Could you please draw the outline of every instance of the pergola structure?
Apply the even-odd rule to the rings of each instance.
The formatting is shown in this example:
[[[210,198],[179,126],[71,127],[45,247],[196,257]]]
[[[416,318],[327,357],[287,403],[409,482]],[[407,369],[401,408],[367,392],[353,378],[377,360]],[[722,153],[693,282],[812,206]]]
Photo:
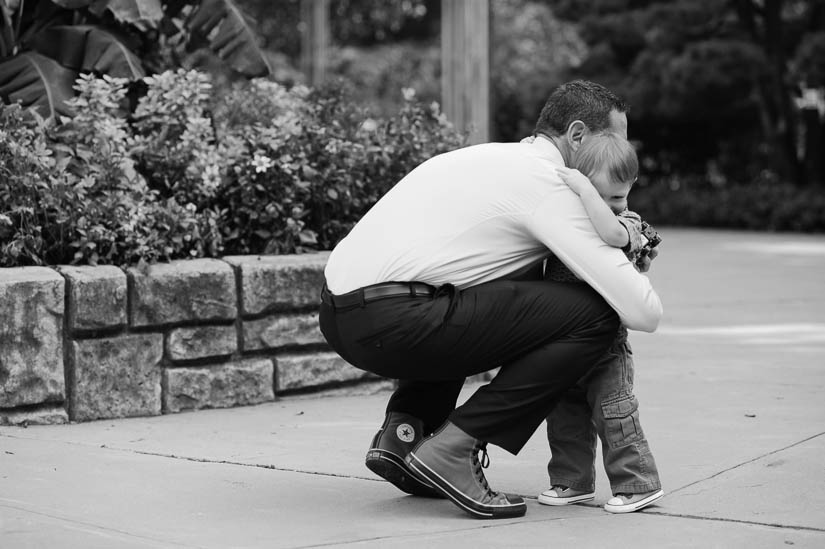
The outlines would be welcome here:
[[[490,27],[489,0],[441,0],[441,85],[442,109],[447,117],[457,128],[469,130],[470,143],[486,142],[490,139],[489,46]],[[323,81],[326,70],[326,51],[330,43],[329,16],[330,0],[302,0],[301,7],[304,30],[302,38],[302,70],[311,86]]]

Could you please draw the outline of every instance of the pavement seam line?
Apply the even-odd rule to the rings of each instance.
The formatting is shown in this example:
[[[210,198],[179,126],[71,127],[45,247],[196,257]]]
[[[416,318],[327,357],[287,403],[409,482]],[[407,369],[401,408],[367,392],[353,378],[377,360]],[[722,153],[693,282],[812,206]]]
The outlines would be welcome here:
[[[279,467],[272,465],[239,462],[205,458],[199,458],[154,452],[126,449],[107,446],[103,446],[103,448],[150,456],[182,460],[193,462],[230,465],[256,468],[286,472],[291,472],[311,475],[372,481],[379,482],[385,482],[383,479],[379,479],[349,475],[315,471],[299,470],[301,469]]]
[[[813,435],[784,447],[766,453],[717,472],[705,478],[690,483],[675,489],[665,494],[665,497],[675,494],[690,487],[714,478],[741,467],[755,462],[767,457],[789,449],[819,437],[825,435],[825,431],[820,433]]]
[[[4,437],[25,440],[47,440],[52,442],[117,451],[136,454],[182,460],[193,462],[221,464],[257,468],[287,472],[292,472],[310,475],[314,475],[341,478],[348,478],[378,482],[387,482],[381,479],[316,471],[310,471],[291,468],[278,467],[273,465],[237,462],[235,461],[193,457],[139,450],[114,446],[82,443],[57,439],[43,439],[17,436],[4,433],[0,433],[0,438]]]
[[[677,514],[650,510],[646,510],[640,514],[647,515],[663,516],[673,518],[682,518],[692,520],[712,521],[770,527],[787,530],[801,530],[825,533],[825,528],[821,528],[799,525],[788,525],[745,520],[739,519],[733,519],[721,517],[707,517],[699,515]]]

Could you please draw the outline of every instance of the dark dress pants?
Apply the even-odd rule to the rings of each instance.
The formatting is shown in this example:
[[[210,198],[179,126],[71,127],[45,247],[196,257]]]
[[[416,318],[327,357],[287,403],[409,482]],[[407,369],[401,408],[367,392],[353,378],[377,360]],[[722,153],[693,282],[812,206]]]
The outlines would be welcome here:
[[[515,454],[520,450],[548,414],[563,393],[589,371],[608,348],[619,326],[618,316],[590,286],[540,281],[500,280],[459,291],[448,285],[440,287],[434,296],[384,298],[340,310],[322,302],[320,313],[320,329],[334,350],[356,367],[382,376],[402,380],[391,400],[389,410],[404,411],[422,419],[433,429],[446,418],[475,438],[495,444]],[[481,387],[460,407],[452,409],[465,377],[500,367],[500,371],[491,382]]]

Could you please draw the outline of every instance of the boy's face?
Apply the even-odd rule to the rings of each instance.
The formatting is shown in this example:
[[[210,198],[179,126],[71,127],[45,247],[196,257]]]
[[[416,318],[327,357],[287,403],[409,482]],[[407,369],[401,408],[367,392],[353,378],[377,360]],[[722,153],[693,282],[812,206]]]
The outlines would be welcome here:
[[[614,213],[619,213],[627,208],[627,198],[634,182],[630,181],[626,182],[611,181],[606,170],[600,170],[591,176],[590,179],[593,185],[597,190],[602,198],[608,205]]]

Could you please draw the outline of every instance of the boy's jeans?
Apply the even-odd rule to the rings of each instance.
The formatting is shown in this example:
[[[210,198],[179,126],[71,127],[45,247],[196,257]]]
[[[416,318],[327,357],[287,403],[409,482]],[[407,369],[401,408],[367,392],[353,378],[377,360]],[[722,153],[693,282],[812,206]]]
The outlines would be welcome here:
[[[595,484],[596,436],[602,439],[604,467],[610,482],[613,494],[649,492],[661,488],[657,467],[639,421],[638,403],[633,393],[633,357],[627,338],[627,331],[622,327],[610,349],[593,369],[572,388],[567,391],[547,419],[547,430],[551,453],[548,469],[552,485],[561,485],[584,491],[594,491]]]

